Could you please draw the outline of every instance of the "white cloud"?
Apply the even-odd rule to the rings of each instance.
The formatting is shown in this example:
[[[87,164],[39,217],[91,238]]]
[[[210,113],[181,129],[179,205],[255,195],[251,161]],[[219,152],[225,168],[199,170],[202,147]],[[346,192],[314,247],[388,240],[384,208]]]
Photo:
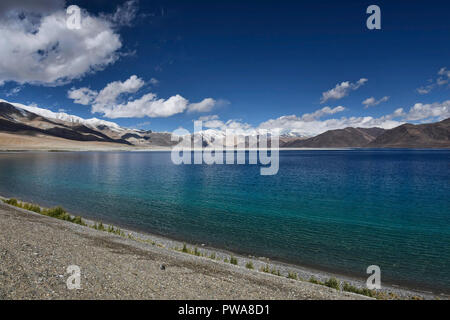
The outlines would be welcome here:
[[[223,121],[219,120],[219,116],[217,115],[209,115],[207,116],[203,116],[198,118],[198,121],[202,121],[205,128],[219,128],[224,126],[225,124]]]
[[[334,88],[322,93],[321,103],[325,103],[329,100],[337,100],[342,98],[346,96],[352,91],[356,90],[366,83],[368,79],[362,78],[355,83],[352,83],[348,81],[346,81],[336,85]]]
[[[401,108],[396,109],[393,113],[376,118],[370,116],[350,117],[345,117],[321,120],[320,117],[346,110],[342,107],[337,107],[333,109],[326,107],[310,113],[299,116],[293,115],[284,116],[274,119],[270,119],[256,126],[253,126],[238,119],[231,119],[227,121],[220,120],[218,115],[211,115],[199,117],[203,124],[204,131],[220,136],[228,130],[231,134],[242,135],[251,135],[269,133],[277,135],[289,134],[308,137],[317,135],[329,130],[342,129],[348,127],[360,127],[365,128],[376,127],[390,129],[409,121],[422,123],[442,120],[450,117],[450,100],[429,104],[417,103],[406,112]],[[189,104],[187,100],[178,95],[172,97],[168,99],[157,99],[156,95],[150,93],[143,96],[139,99],[133,100],[121,105],[116,105],[105,109],[104,115],[111,118],[130,117],[164,117],[185,111]],[[47,109],[39,108],[35,105],[28,106],[9,102],[13,105],[49,118],[93,125],[103,124],[115,128],[120,128],[117,124],[95,118],[86,120],[79,117],[60,112],[56,113]],[[0,99],[0,101],[8,102]]]
[[[441,67],[437,74],[439,76],[435,79],[431,79],[427,81],[431,82],[427,85],[422,86],[416,89],[416,91],[420,94],[427,94],[433,90],[434,88],[442,86],[448,84],[450,80],[450,70],[446,70],[448,69],[445,67]]]
[[[368,116],[362,117],[342,117],[339,119],[329,119],[321,121],[317,119],[310,121],[305,121],[305,115],[298,117],[294,115],[280,117],[276,119],[271,119],[260,124],[258,128],[267,130],[281,134],[293,133],[304,136],[313,136],[324,132],[328,130],[341,129],[347,127],[361,127],[365,128],[374,127],[378,127],[386,129],[390,129],[400,125],[408,121],[419,121],[424,122],[439,121],[450,117],[450,100],[439,103],[439,102],[429,104],[417,103],[406,113],[403,108],[396,109],[393,113],[377,118]]]
[[[139,98],[130,97],[126,103],[120,101],[123,94],[134,94],[145,85],[145,81],[133,74],[130,78],[125,81],[115,81],[108,84],[103,89],[98,92],[85,87],[77,89],[73,88],[68,91],[68,97],[76,103],[86,105],[91,105],[91,113],[100,113],[109,118],[153,117],[167,117],[184,112],[187,110],[191,112],[206,112],[211,110],[216,104],[216,100],[211,98],[207,98],[197,103],[191,103],[186,99],[178,94],[167,99],[159,99],[156,94],[152,93],[145,94]]]
[[[88,105],[92,103],[95,99],[98,94],[98,92],[85,87],[83,88],[76,89],[74,88],[68,91],[68,96],[69,98],[74,100],[74,103],[85,105]]]
[[[446,70],[448,69],[446,67],[442,67],[438,72],[438,75],[445,76],[446,78],[450,78],[450,70]]]
[[[69,29],[66,25],[66,14],[63,1],[40,1],[27,1],[35,5],[27,5],[22,9],[21,2],[13,4],[9,0],[4,6],[2,0],[3,12],[0,21],[0,82],[12,81],[22,84],[26,83],[52,86],[64,84],[81,77],[88,73],[98,71],[115,62],[119,56],[118,50],[123,46],[113,21],[106,18],[92,15],[86,11],[82,11],[81,29]]]
[[[219,119],[219,116],[217,115],[209,115],[205,116],[202,116],[197,119],[200,121],[206,121]]]
[[[417,103],[412,107],[410,109],[407,113],[402,113],[404,120],[410,121],[427,120],[442,120],[450,117],[450,99],[441,103],[437,102],[430,104]],[[398,109],[402,112],[403,112],[403,109]]]
[[[189,105],[188,110],[190,112],[208,112],[212,110],[212,109],[216,104],[216,100],[215,100],[211,98],[207,98],[198,103],[193,103]]]
[[[221,128],[225,126],[225,123],[223,121],[219,120],[208,120],[203,123],[203,126],[207,128]]]
[[[117,7],[116,11],[112,14],[101,14],[101,16],[111,21],[116,25],[121,26],[131,26],[133,22],[136,17],[138,10],[138,0],[131,0],[126,2],[122,5]]]
[[[373,97],[368,98],[363,101],[362,104],[366,106],[364,107],[367,108],[373,106],[379,105],[380,103],[388,101],[390,97],[388,96],[384,96],[384,97],[378,100],[377,100]]]
[[[329,130],[340,129],[348,127],[364,127],[362,128],[379,127],[389,129],[402,124],[402,122],[395,121],[384,117],[374,118],[369,116],[363,117],[343,117],[339,119],[331,119],[320,121],[321,120],[308,121],[304,121],[299,117],[292,115],[290,116],[284,116],[276,119],[272,119],[260,124],[259,128],[270,130],[272,132],[276,132],[280,134],[294,134],[302,136],[314,136]]]
[[[378,127],[389,129],[400,125],[404,122],[393,120],[398,114],[389,115],[378,118],[368,117],[342,117],[339,119],[334,119],[320,120],[321,117],[337,113],[346,110],[344,107],[340,106],[332,109],[328,107],[323,108],[311,113],[304,114],[300,116],[292,115],[284,116],[274,119],[270,119],[254,127],[246,123],[239,120],[229,120],[225,122],[219,119],[217,115],[201,117],[197,120],[203,120],[203,127],[209,132],[214,132],[219,133],[228,130],[235,134],[250,135],[268,133],[279,135],[288,134],[308,137],[317,135],[329,130],[340,129],[348,127],[365,127],[363,128]]]
[[[115,105],[98,108],[96,112],[101,112],[106,118],[139,118],[147,116],[152,118],[159,117],[168,117],[185,111],[188,105],[188,100],[179,95],[175,95],[167,99],[158,99],[156,95],[152,93],[148,93],[137,99],[128,102],[124,104]]]
[[[307,113],[303,115],[302,115],[301,119],[304,121],[313,121],[322,117],[326,115],[329,115],[344,111],[346,110],[343,106],[339,106],[334,108],[333,109],[327,106],[312,113]]]
[[[90,89],[85,87],[77,89],[73,88],[68,91],[68,97],[74,100],[75,103],[84,105],[88,105],[92,104],[92,112],[101,112],[105,106],[117,104],[117,100],[120,95],[128,93],[135,93],[145,85],[145,81],[133,74],[130,78],[125,81],[115,81],[110,83],[99,92]]]
[[[110,83],[104,88],[100,91],[95,99],[93,107],[93,112],[97,112],[96,109],[96,105],[101,111],[103,106],[111,104],[115,104],[118,98],[121,94],[130,93],[134,93],[144,86],[145,82],[140,78],[133,74],[130,78],[123,82],[119,81],[115,81]]]
[[[416,89],[419,94],[428,94],[433,89],[434,85],[426,85],[428,86],[423,86],[419,88]]]
[[[22,89],[22,87],[20,86],[18,86],[11,89],[11,90],[6,93],[7,98],[8,97],[12,96],[16,96]]]

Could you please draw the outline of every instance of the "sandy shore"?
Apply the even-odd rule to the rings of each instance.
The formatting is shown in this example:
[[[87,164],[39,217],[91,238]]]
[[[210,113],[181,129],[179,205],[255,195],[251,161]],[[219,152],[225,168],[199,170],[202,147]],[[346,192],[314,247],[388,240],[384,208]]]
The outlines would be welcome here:
[[[204,257],[199,257],[175,251],[160,244],[154,245],[145,243],[23,210],[1,203],[0,211],[0,299],[363,299],[367,297],[342,292],[323,286],[285,278],[248,269]],[[67,279],[66,268],[70,265],[78,265],[81,270],[81,289],[68,290],[66,283]]]
[[[27,152],[70,151],[74,152],[81,151],[159,151],[166,151],[171,150],[170,147],[149,146],[145,147],[131,146],[115,143],[89,141],[83,142],[55,137],[49,136],[35,136],[17,135],[8,133],[0,132],[0,151],[7,152],[15,151],[16,152]]]
[[[52,218],[5,204],[0,201],[0,289],[0,299],[71,299],[75,298],[88,299],[224,299],[366,299],[367,297],[346,292],[339,291],[320,285],[311,284],[307,280],[313,277],[323,282],[332,277],[360,288],[366,287],[363,280],[269,260],[263,257],[244,256],[222,250],[201,245],[196,246],[187,244],[191,251],[197,246],[203,257],[179,252],[185,243],[179,241],[145,233],[122,229],[126,236],[120,236]],[[448,296],[383,285],[381,291],[386,298],[407,299],[414,298],[431,299],[448,299]],[[81,290],[68,290],[65,281],[69,275],[64,273],[66,267],[74,264],[80,266],[84,285]],[[280,272],[278,276],[259,271],[264,265]],[[238,266],[223,262],[230,259],[231,255],[238,259]],[[297,273],[299,280],[286,279],[289,273]],[[253,263],[254,271],[246,268],[247,262]],[[84,219],[90,226],[95,222]],[[215,256],[214,260],[210,259],[211,253]]]

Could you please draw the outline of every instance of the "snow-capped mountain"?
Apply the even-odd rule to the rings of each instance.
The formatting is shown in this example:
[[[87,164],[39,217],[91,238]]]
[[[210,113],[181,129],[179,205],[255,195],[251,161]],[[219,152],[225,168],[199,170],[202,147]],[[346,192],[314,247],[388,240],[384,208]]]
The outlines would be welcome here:
[[[72,141],[100,143],[108,143],[109,146],[118,148],[121,145],[125,147],[167,147],[176,143],[171,140],[171,134],[167,133],[156,133],[149,131],[124,128],[113,122],[103,120],[95,118],[87,119],[61,112],[54,112],[46,109],[15,103],[11,103],[4,100],[0,100],[0,133],[14,134],[15,136],[40,138],[41,140],[50,139],[64,139]]]
[[[0,150],[31,149],[49,149],[53,150],[80,149],[85,149],[89,150],[98,148],[119,149],[125,149],[171,147],[179,142],[172,141],[172,134],[165,132],[155,132],[124,128],[113,122],[94,118],[86,119],[63,112],[53,112],[49,110],[0,100]],[[361,148],[368,147],[437,148],[450,148],[450,118],[440,122],[420,125],[405,124],[393,129],[387,130],[379,128],[348,128],[328,131],[314,137],[307,138],[291,133],[280,136],[279,146],[283,148],[329,148],[356,147]],[[239,147],[237,137],[246,142],[244,147],[249,147],[249,136],[261,135],[268,132],[236,132],[232,138],[226,136],[225,131],[213,129],[207,129],[193,134],[187,133],[181,136],[182,139],[192,142],[194,147],[218,146]]]
[[[104,126],[108,127],[112,130],[119,131],[117,132],[128,130],[121,127],[116,123],[95,118],[86,119],[73,115],[68,114],[64,112],[54,112],[50,110],[33,106],[29,106],[18,103],[9,102],[0,98],[0,102],[8,103],[20,110],[24,110],[49,119],[56,120],[78,124],[85,125],[91,128],[96,128],[99,126]]]

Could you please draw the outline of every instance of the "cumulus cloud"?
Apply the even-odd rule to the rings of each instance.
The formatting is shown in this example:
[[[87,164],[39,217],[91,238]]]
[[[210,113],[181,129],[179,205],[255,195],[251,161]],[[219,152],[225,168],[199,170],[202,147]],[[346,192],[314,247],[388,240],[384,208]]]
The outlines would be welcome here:
[[[373,106],[379,105],[381,103],[388,101],[390,97],[388,96],[384,96],[384,97],[378,100],[377,100],[373,97],[368,98],[363,101],[362,104],[366,106],[364,107],[367,108]]]
[[[91,113],[100,113],[109,118],[134,118],[149,117],[153,118],[160,117],[168,117],[188,110],[192,112],[204,112],[209,111],[216,105],[216,100],[211,98],[207,98],[197,103],[191,103],[186,99],[178,94],[167,99],[158,98],[156,94],[152,93],[143,94],[140,98],[129,97],[129,100],[125,102],[121,101],[123,96],[127,94],[134,94],[145,86],[145,81],[133,74],[130,78],[124,81],[115,81],[108,84],[103,89],[98,92],[85,87],[77,89],[73,88],[68,91],[68,97],[76,103],[84,105],[91,105]]]
[[[436,77],[437,78],[428,80],[429,84],[420,87],[416,89],[417,92],[422,95],[430,93],[434,88],[446,85],[450,82],[450,71],[449,69],[448,71],[446,67],[442,67],[438,72]]]
[[[191,112],[207,112],[211,111],[214,106],[216,105],[217,101],[211,98],[207,98],[198,103],[193,103],[189,105],[188,111]]]
[[[293,115],[282,116],[278,118],[265,121],[254,127],[247,123],[234,119],[226,121],[221,121],[217,115],[202,117],[198,119],[203,121],[202,126],[209,132],[223,133],[227,130],[233,134],[251,135],[268,133],[276,135],[292,135],[309,137],[317,135],[329,130],[340,129],[348,127],[362,127],[366,128],[373,127],[379,127],[389,129],[402,124],[404,122],[393,120],[403,114],[394,114],[378,118],[370,117],[342,117],[338,119],[334,119],[320,120],[323,116],[335,114],[346,110],[344,107],[340,106],[332,109],[328,107],[323,108],[311,113],[307,113],[299,116]]]
[[[450,100],[442,102],[437,102],[429,104],[417,103],[406,113],[403,112],[403,109],[396,110],[403,116],[404,120],[410,121],[429,120],[442,120],[450,117]]]
[[[68,93],[69,98],[74,100],[74,103],[85,105],[88,105],[92,103],[95,99],[98,94],[98,92],[85,87],[83,88],[76,89],[72,88]]]
[[[117,28],[119,23],[123,23],[126,19],[121,17],[126,16],[125,11],[127,7],[116,12],[115,17],[95,16],[84,10],[82,13],[80,29],[69,29],[66,24],[66,13],[64,7],[64,1],[40,0],[36,1],[2,1],[0,7],[0,84],[9,81],[13,81],[22,84],[26,83],[53,86],[65,84],[88,73],[98,71],[115,62],[119,57],[122,44]]]
[[[96,112],[101,112],[106,118],[141,118],[146,116],[151,118],[162,117],[168,117],[185,111],[189,101],[178,94],[167,99],[158,99],[156,94],[148,93],[139,98],[123,104],[99,107]]]
[[[319,118],[325,115],[336,113],[346,109],[342,107],[337,107],[333,109],[327,109],[323,108],[311,113],[304,114],[300,116],[292,115],[287,115],[274,119],[270,119],[262,123],[255,127],[249,125],[238,120],[229,120],[225,122],[221,120],[216,116],[200,117],[199,120],[204,120],[203,127],[209,130],[213,130],[217,132],[222,132],[229,130],[236,134],[245,134],[249,135],[261,133],[269,133],[277,135],[293,135],[309,137],[317,135],[329,130],[342,129],[348,127],[358,127],[365,128],[378,127],[386,129],[390,129],[398,126],[408,121],[416,122],[414,121],[424,122],[439,121],[450,117],[450,100],[442,102],[438,102],[430,104],[417,103],[405,112],[403,108],[398,108],[392,113],[379,117],[364,116],[358,117],[345,117],[322,120]]]
[[[74,100],[75,103],[84,105],[88,105],[92,104],[93,107],[92,112],[101,112],[105,106],[115,104],[120,95],[127,93],[134,93],[144,86],[145,81],[133,74],[130,78],[123,82],[119,81],[115,81],[110,83],[99,92],[90,89],[85,87],[77,89],[73,88],[68,91],[68,97]]]
[[[407,121],[423,123],[442,120],[450,117],[450,100],[430,104],[416,103],[407,112],[402,108],[398,108],[392,113],[380,117],[362,116],[358,117],[354,116],[328,119],[320,119],[325,115],[335,114],[346,109],[342,107],[331,108],[326,107],[311,113],[304,114],[299,116],[293,115],[282,116],[275,119],[270,119],[255,126],[249,124],[239,119],[221,120],[218,115],[210,115],[199,117],[201,121],[205,132],[214,133],[220,136],[227,131],[236,135],[252,135],[269,133],[275,135],[292,135],[308,137],[314,136],[329,130],[342,129],[348,127],[359,127],[366,128],[377,127],[389,129],[399,126]],[[108,107],[104,111],[105,116],[112,118],[127,117],[164,117],[185,111],[190,103],[178,94],[168,99],[159,99],[151,93],[129,102]],[[64,113],[55,113],[47,109],[39,108],[35,105],[27,106],[16,103],[11,103],[17,106],[46,117],[82,123],[104,123],[110,126],[119,126],[111,122],[95,119],[84,120],[78,117]]]
[[[217,115],[209,115],[207,116],[203,116],[198,118],[197,121],[202,121],[203,123],[203,127],[208,128],[220,128],[224,126],[225,124],[223,121],[219,120],[219,116]]]
[[[401,122],[390,119],[386,117],[374,118],[369,116],[363,117],[342,117],[338,119],[317,120],[307,121],[302,120],[302,117],[298,117],[294,115],[284,116],[274,119],[269,120],[260,124],[259,128],[268,130],[274,133],[283,134],[293,134],[301,136],[314,136],[329,130],[340,129],[348,127],[361,127],[365,128],[374,127],[380,127],[386,129],[393,128],[403,123]]]
[[[329,100],[337,100],[342,98],[346,96],[352,91],[356,90],[366,83],[369,79],[362,78],[361,79],[354,83],[347,81],[341,83],[336,85],[335,87],[327,91],[322,93],[321,103],[325,103]]]
[[[115,81],[108,84],[105,88],[100,91],[95,99],[95,101],[93,112],[98,112],[94,109],[97,104],[101,110],[101,106],[111,104],[115,104],[118,98],[121,94],[130,93],[134,93],[144,86],[145,82],[140,78],[133,74],[130,78],[123,82],[119,81]]]
[[[225,127],[225,123],[223,121],[219,120],[208,120],[203,123],[203,126],[206,128],[223,128]]]
[[[450,100],[442,102],[438,102],[430,104],[417,103],[406,112],[401,108],[396,109],[393,113],[376,118],[370,116],[360,117],[342,117],[338,119],[330,119],[324,120],[314,119],[311,121],[304,121],[310,118],[304,115],[299,117],[294,115],[284,116],[261,123],[258,127],[260,129],[265,129],[273,133],[284,134],[295,134],[303,136],[313,136],[324,132],[328,130],[340,129],[348,127],[360,127],[364,128],[377,127],[386,129],[390,129],[400,125],[408,121],[418,121],[422,122],[439,121],[450,117]]]

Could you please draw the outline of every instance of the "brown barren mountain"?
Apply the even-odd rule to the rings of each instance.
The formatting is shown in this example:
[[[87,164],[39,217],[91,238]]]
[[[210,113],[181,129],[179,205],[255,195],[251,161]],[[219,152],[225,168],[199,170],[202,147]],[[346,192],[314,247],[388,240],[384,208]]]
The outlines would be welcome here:
[[[144,148],[167,147],[174,144],[169,133],[161,133],[149,131],[124,128],[117,126],[109,126],[101,124],[84,123],[77,121],[69,121],[58,119],[50,119],[5,102],[0,102],[0,146],[1,150],[13,150],[17,149],[24,150],[35,150],[35,148],[64,150],[89,149],[117,149]]]
[[[410,124],[404,124],[395,128],[385,131],[382,135],[378,136],[375,140],[368,144],[367,147],[376,148],[450,148],[450,118],[439,122],[433,123],[416,125]]]
[[[104,121],[96,119],[84,120],[80,118],[74,120],[55,118],[47,118],[8,103],[0,101],[0,150],[34,150],[38,149],[75,150],[95,150],[99,148],[108,149],[138,149],[169,148],[178,142],[171,141],[171,133],[165,133],[123,128],[114,123]],[[450,118],[439,122],[419,125],[405,124],[389,130],[378,128],[358,128],[348,127],[344,129],[330,130],[311,138],[280,137],[280,148],[450,148]],[[214,136],[205,136],[201,136],[203,146],[209,145],[215,140]]]
[[[290,141],[282,145],[285,148],[334,148],[357,147],[363,147],[376,139],[379,135],[383,134],[385,130],[380,128],[358,128],[348,127],[344,129],[330,130],[311,138],[306,139]]]

